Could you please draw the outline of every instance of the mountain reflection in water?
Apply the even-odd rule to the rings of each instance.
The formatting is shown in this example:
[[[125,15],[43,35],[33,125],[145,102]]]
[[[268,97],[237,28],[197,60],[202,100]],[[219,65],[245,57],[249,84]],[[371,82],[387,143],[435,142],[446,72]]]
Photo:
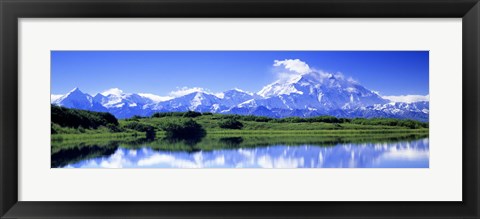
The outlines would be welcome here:
[[[424,138],[419,140],[382,143],[341,143],[331,146],[320,146],[309,144],[290,146],[281,144],[268,146],[243,148],[235,146],[243,142],[243,138],[228,138],[221,141],[232,146],[227,149],[180,151],[156,150],[149,147],[148,143],[141,147],[135,148],[126,148],[122,146],[106,149],[95,148],[105,154],[85,159],[77,159],[72,162],[56,162],[56,167],[77,168],[429,168],[429,138]],[[52,155],[52,167],[54,162]]]

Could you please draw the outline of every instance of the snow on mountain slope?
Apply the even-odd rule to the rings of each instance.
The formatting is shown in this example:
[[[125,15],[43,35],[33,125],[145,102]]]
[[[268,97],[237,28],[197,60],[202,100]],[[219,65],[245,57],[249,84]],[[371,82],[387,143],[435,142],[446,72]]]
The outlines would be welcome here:
[[[337,75],[314,72],[302,74],[282,83],[278,81],[272,84],[266,86],[256,94],[264,98],[245,102],[238,105],[239,108],[248,107],[264,106],[269,109],[311,110],[327,112],[332,110],[341,109],[345,110],[368,106],[376,104],[384,104],[390,102],[382,98],[374,92],[367,89],[352,80],[345,79],[342,75]]]
[[[69,92],[61,97],[57,97],[54,101],[52,97],[53,102],[51,103],[58,105],[70,108],[82,109],[87,110],[91,109],[93,106],[92,96],[88,95],[90,94],[83,93],[79,88],[75,88]]]
[[[141,96],[138,94],[127,94],[117,88],[113,88],[97,94],[94,96],[84,93],[77,88],[64,95],[52,97],[52,104],[72,108],[104,112],[110,112],[120,118],[130,117],[134,115],[149,115],[151,112],[148,105],[157,103],[157,100],[148,96]]]
[[[114,88],[95,95],[94,100],[102,105],[107,108],[120,108],[124,106],[134,107],[139,106],[143,106],[147,104],[157,103],[153,99],[135,94],[125,93],[121,90],[117,88]]]
[[[164,96],[160,96],[148,93],[138,93],[139,96],[149,99],[153,102],[157,102],[156,103],[168,100],[173,99],[172,97]]]
[[[64,96],[64,95],[59,94],[61,95],[53,94],[51,96],[51,101],[52,103],[55,102],[60,98]]]
[[[155,112],[186,111],[210,112],[217,113],[266,116],[278,118],[292,116],[307,117],[325,115],[350,118],[359,117],[369,118],[378,117],[413,119],[423,121],[428,121],[429,113],[429,101],[392,102],[379,96],[377,92],[371,91],[352,79],[348,79],[340,74],[333,74],[312,70],[307,66],[292,62],[287,62],[292,69],[300,69],[301,73],[290,75],[264,87],[257,94],[237,89],[228,90],[221,93],[213,94],[202,88],[183,89],[176,92],[171,92],[172,97],[165,97],[142,93],[137,94],[125,93],[117,88],[110,89],[92,96],[82,92],[77,88],[62,96],[52,94],[51,103],[67,107],[112,113],[119,118],[127,118],[135,115],[148,116]],[[409,97],[404,100],[416,100]]]
[[[191,93],[169,100],[157,103],[153,108],[154,110],[163,111],[188,111],[209,112],[213,111],[214,113],[220,107],[219,103],[222,102],[220,98],[214,95],[198,91],[200,92],[195,92]]]
[[[234,89],[223,92],[220,96],[221,96],[220,104],[226,107],[230,107],[243,103],[243,102],[257,98],[259,98],[258,96],[252,93],[248,92],[238,89]]]

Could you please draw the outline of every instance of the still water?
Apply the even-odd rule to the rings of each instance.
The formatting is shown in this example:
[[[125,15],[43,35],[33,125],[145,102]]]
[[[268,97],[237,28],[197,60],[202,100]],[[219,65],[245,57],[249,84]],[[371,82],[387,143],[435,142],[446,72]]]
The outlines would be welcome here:
[[[154,150],[148,144],[135,148],[122,147],[121,144],[113,148],[97,148],[101,151],[95,151],[98,155],[93,157],[77,158],[73,161],[56,161],[52,156],[52,162],[57,162],[52,167],[71,168],[429,168],[429,141],[427,137],[418,140],[381,143],[341,143],[331,146],[312,145],[308,144],[291,146],[285,145],[275,145],[256,147],[213,150],[203,150],[186,152],[180,151]]]

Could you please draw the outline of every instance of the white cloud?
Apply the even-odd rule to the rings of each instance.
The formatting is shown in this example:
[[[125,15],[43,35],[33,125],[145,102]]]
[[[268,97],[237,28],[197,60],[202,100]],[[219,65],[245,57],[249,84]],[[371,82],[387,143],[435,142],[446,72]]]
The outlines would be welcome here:
[[[289,81],[293,79],[298,78],[298,76],[312,72],[312,70],[307,63],[304,62],[299,59],[287,59],[283,60],[274,60],[274,62],[273,66],[276,67],[275,72],[279,81],[281,82],[284,81]]]
[[[382,98],[389,100],[393,102],[400,102],[409,103],[423,101],[429,101],[429,95],[424,95],[426,96],[420,95],[401,95],[399,96],[382,96]]]
[[[309,74],[309,76],[314,78],[320,81],[331,78],[332,76],[338,79],[342,80],[346,80],[351,83],[359,83],[350,77],[351,78],[347,78],[340,72],[334,73],[330,73],[310,67],[307,63],[299,59],[286,59],[284,60],[274,60],[273,66],[276,67],[275,72],[277,74],[278,82],[284,82],[293,81],[297,79],[302,75]]]
[[[186,87],[182,87],[176,91],[171,91],[169,95],[173,97],[177,97],[184,96],[191,93],[198,92],[202,92],[212,94],[209,91],[203,88],[197,87],[190,88]]]
[[[298,59],[286,59],[281,61],[279,60],[274,60],[274,67],[282,67],[285,69],[294,73],[300,74],[304,74],[308,73],[312,71],[307,63],[304,62]]]

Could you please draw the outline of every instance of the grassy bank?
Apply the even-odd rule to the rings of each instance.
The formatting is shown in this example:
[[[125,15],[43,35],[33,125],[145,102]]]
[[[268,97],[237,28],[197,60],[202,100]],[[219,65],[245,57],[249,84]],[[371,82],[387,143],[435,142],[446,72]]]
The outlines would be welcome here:
[[[323,116],[308,118],[291,117],[279,119],[257,116],[246,116],[191,112],[156,113],[150,117],[134,117],[127,119],[118,120],[110,114],[85,111],[52,106],[52,154],[61,150],[86,147],[102,147],[115,145],[125,147],[137,147],[147,141],[150,147],[165,150],[208,150],[232,147],[248,147],[278,144],[295,145],[301,144],[330,145],[341,143],[352,143],[381,142],[428,137],[428,123],[410,120],[388,119],[383,118],[369,119],[359,119],[338,118],[330,116]]]

